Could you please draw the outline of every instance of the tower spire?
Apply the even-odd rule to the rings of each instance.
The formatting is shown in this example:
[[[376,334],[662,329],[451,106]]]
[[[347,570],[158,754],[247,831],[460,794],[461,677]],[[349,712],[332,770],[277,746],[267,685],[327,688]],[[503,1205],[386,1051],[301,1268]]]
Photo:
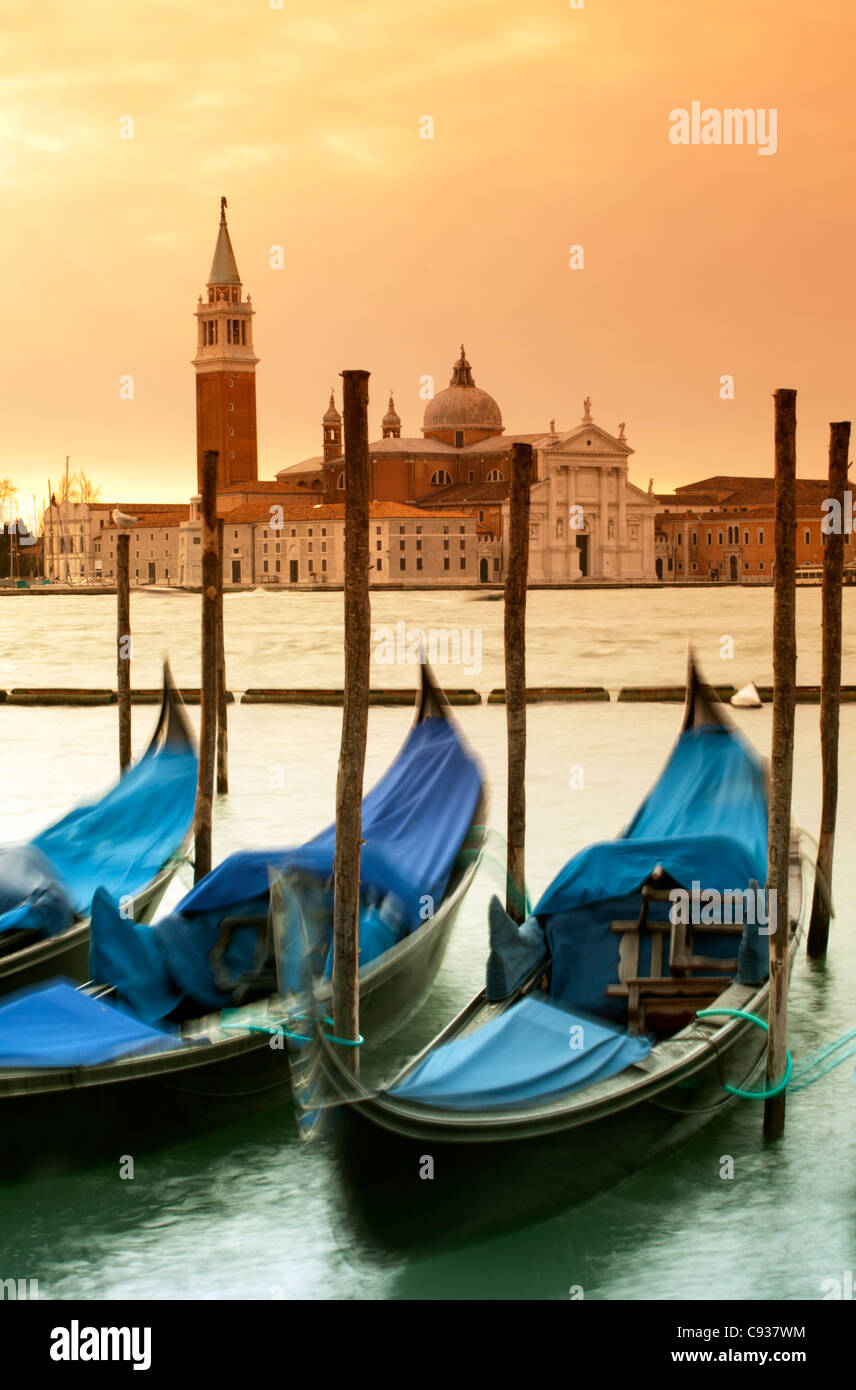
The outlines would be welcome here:
[[[226,220],[227,201],[225,196],[220,198],[221,214],[217,240],[206,286],[240,286],[242,282],[239,274]]]

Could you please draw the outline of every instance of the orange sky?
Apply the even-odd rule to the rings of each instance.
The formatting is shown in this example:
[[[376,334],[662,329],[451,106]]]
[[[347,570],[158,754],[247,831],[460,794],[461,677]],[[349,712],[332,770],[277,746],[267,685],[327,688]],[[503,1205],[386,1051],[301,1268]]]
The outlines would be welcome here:
[[[345,366],[372,371],[371,437],[376,439],[391,385],[406,434],[420,434],[422,373],[444,387],[463,339],[477,383],[497,398],[509,433],[575,425],[589,393],[595,418],[609,430],[626,420],[633,482],[661,490],[713,472],[771,472],[773,389],[798,388],[800,473],[825,471],[828,421],[853,414],[854,222],[851,61],[856,18],[839,0],[724,0],[705,6],[681,0],[587,0],[580,12],[563,0],[319,0],[272,10],[269,0],[149,0],[137,7],[96,0],[6,0],[0,48],[0,179],[6,288],[2,346],[3,420],[0,467],[27,500],[60,474],[66,453],[113,498],[183,500],[195,489],[194,311],[212,256],[223,192],[240,271],[256,307],[260,476],[318,452],[329,387]],[[669,111],[695,101],[711,107],[777,108],[779,150],[670,144]],[[135,400],[119,400],[121,374],[135,376]],[[584,246],[585,269],[568,269],[568,247]],[[719,400],[719,378],[734,375],[735,400]],[[269,267],[269,247],[285,246],[285,269]],[[419,139],[421,116],[434,116],[435,139]],[[118,138],[124,115],[134,117],[134,140]]]

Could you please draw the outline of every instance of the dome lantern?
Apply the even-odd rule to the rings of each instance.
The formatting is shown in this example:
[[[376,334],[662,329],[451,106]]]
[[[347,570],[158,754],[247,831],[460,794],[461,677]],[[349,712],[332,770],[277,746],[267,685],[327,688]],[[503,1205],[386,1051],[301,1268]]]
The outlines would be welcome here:
[[[501,433],[504,429],[499,406],[489,394],[476,386],[463,344],[459,359],[455,362],[449,386],[441,391],[428,402],[423,417],[423,434],[458,448]]]

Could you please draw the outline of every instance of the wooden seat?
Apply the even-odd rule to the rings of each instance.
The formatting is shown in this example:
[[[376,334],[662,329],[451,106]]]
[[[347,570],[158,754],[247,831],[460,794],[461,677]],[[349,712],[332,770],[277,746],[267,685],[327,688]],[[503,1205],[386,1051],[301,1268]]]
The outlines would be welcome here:
[[[719,958],[694,954],[694,930],[699,928],[709,934],[742,936],[742,925],[699,924],[648,920],[651,903],[671,901],[669,892],[647,884],[642,887],[642,907],[637,921],[614,921],[611,930],[622,935],[619,950],[619,983],[607,985],[606,996],[627,998],[629,1033],[640,1034],[650,1031],[674,1031],[692,1020],[699,1009],[709,1007],[731,983],[738,966],[737,958]],[[651,937],[650,974],[642,977],[639,971],[639,952],[643,931]],[[669,974],[663,974],[663,946],[667,933],[669,937]],[[727,973],[717,975],[700,975],[694,972],[713,970]]]

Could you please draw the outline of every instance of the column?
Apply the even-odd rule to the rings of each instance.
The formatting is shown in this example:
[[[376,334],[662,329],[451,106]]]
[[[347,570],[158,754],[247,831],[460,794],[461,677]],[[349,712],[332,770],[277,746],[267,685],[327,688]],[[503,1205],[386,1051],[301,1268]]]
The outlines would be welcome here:
[[[623,466],[619,466],[616,470],[616,480],[618,507],[617,534],[617,575],[622,575],[624,571],[624,561],[625,549],[628,543],[626,515],[626,496],[624,470]]]
[[[608,469],[602,466],[599,470],[599,510],[598,529],[599,553],[598,577],[602,577],[607,573],[606,558],[606,551],[608,544]]]

